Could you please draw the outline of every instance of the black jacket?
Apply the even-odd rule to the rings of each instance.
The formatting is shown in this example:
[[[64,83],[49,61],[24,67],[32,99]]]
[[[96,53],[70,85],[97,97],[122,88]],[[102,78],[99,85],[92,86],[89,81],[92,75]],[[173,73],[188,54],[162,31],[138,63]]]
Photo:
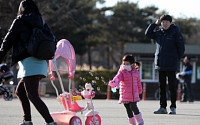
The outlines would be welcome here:
[[[156,41],[156,45],[155,60],[155,69],[157,69],[160,71],[176,71],[178,66],[178,63],[180,59],[183,55],[185,50],[184,41],[182,36],[178,27],[173,24],[166,30],[162,29],[155,31],[153,30],[155,29],[157,25],[154,23],[152,24],[150,24],[145,33],[146,36]]]
[[[32,32],[32,28],[35,27],[41,27],[43,26],[43,22],[42,17],[37,15],[33,13],[29,13],[31,14],[22,15],[18,16],[13,22],[1,45],[0,52],[0,63],[1,63],[6,55],[7,52],[11,49],[13,49],[12,56],[12,61],[11,65],[13,65],[19,61],[31,56],[27,53],[25,46]]]
[[[188,73],[185,73],[184,78],[185,82],[187,83],[191,83],[192,73]],[[184,71],[185,72],[186,72],[191,71],[192,72],[192,65],[188,62],[188,63],[185,64]]]

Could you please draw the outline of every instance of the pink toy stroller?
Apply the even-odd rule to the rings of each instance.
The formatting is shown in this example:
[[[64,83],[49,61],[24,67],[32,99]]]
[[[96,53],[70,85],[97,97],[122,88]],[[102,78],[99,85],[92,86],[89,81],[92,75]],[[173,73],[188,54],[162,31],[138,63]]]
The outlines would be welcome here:
[[[72,80],[74,77],[76,66],[76,59],[74,49],[73,47],[68,40],[62,39],[57,44],[57,49],[55,53],[55,57],[54,59],[49,61],[50,69],[50,73],[52,76],[50,79],[52,84],[56,91],[57,97],[57,101],[63,104],[64,108],[64,111],[51,113],[51,115],[56,123],[58,124],[77,125],[82,125],[81,119],[77,116],[76,117],[76,112],[82,112],[86,110],[86,109],[90,110],[84,115],[86,116],[85,125],[101,125],[101,119],[97,111],[94,110],[94,105],[93,107],[92,99],[94,96],[94,92],[92,92],[92,89],[91,84],[86,83],[86,90],[82,92],[77,92],[77,94],[82,95],[82,96],[78,96],[74,96],[72,93],[71,84],[72,86]],[[59,72],[64,72],[68,73],[69,83],[69,92],[65,92],[63,84]],[[53,82],[55,78],[51,72],[55,71],[58,77],[60,84],[62,92],[63,93],[59,94],[57,89]],[[85,107],[80,107],[76,101],[82,99],[83,95],[87,101],[87,103]]]

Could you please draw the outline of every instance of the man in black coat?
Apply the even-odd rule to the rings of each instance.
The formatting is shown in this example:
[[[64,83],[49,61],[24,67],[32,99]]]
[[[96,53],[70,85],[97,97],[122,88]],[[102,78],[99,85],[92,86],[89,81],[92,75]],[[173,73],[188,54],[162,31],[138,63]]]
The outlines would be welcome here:
[[[178,63],[180,59],[184,54],[185,49],[184,42],[183,38],[178,27],[174,24],[172,24],[172,17],[169,15],[162,15],[157,21],[149,25],[149,26],[146,30],[145,35],[150,38],[155,40],[156,42],[156,47],[155,58],[154,63],[155,61],[155,67],[159,72],[160,93],[160,107],[156,112],[155,110],[154,114],[167,114],[167,110],[166,109],[167,105],[166,92],[166,81],[168,77],[168,82],[171,95],[171,104],[170,108],[171,112],[168,114],[176,114],[176,107],[177,87],[176,76],[175,72],[176,72],[178,67]],[[155,31],[155,28],[161,24],[161,28]]]

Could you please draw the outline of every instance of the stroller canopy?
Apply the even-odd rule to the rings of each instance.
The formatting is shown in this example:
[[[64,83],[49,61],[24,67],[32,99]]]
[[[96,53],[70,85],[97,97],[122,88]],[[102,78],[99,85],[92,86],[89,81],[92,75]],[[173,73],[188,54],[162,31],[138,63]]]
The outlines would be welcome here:
[[[59,72],[65,72],[69,74],[69,78],[73,78],[75,73],[76,67],[76,59],[75,52],[73,47],[69,41],[65,39],[60,40],[57,44],[57,48],[55,54],[55,59],[54,57],[56,64],[57,68]],[[53,60],[51,60],[49,61],[50,69],[50,73],[52,73],[52,71],[56,71],[54,66],[53,65]]]

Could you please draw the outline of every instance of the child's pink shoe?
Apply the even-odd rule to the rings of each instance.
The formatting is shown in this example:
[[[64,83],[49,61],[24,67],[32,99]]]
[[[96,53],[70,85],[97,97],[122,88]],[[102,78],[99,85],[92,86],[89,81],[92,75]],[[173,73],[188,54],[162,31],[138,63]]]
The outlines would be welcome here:
[[[144,120],[143,122],[142,114],[140,113],[137,115],[135,115],[135,119],[137,120],[138,125],[144,125]]]
[[[130,118],[128,119],[130,124],[131,125],[136,125],[135,117]]]

